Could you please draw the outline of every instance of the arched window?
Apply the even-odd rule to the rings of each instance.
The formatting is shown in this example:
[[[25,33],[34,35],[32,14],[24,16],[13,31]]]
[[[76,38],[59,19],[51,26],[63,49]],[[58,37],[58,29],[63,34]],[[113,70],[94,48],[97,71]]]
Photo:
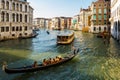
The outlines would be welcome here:
[[[27,15],[25,15],[25,22],[27,22]]]
[[[17,11],[19,11],[19,5],[17,3],[16,8],[17,6]]]
[[[2,9],[5,9],[5,2],[6,1],[2,0],[1,7],[2,5]]]
[[[106,27],[104,27],[104,31],[106,31]]]
[[[12,10],[15,10],[15,3],[13,3],[12,6]]]
[[[14,23],[15,21],[15,14],[12,14],[12,17]]]
[[[20,22],[22,22],[22,14],[20,14]]]
[[[20,4],[20,11],[22,11],[22,4]]]
[[[2,12],[1,17],[1,21],[4,22],[5,20],[5,14],[6,13]]]
[[[101,31],[101,27],[99,27],[99,31]]]
[[[27,12],[27,5],[25,5],[25,12]]]
[[[9,15],[10,14],[6,13],[6,21],[9,22]]]
[[[19,27],[17,25],[16,30],[17,31],[19,31]]]
[[[13,25],[12,30],[13,31],[15,31],[15,27]]]
[[[22,26],[20,26],[20,31],[22,31]]]
[[[94,31],[96,31],[96,27],[94,27]]]
[[[16,22],[19,22],[19,15],[17,13],[16,18]]]
[[[9,10],[9,2],[7,0],[6,5],[6,9]]]

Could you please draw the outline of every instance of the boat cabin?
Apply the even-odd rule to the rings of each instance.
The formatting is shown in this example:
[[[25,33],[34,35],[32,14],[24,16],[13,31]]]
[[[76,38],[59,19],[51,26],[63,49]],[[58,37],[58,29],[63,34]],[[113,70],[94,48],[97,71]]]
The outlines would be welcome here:
[[[65,33],[62,33],[57,35],[57,44],[67,44],[71,43],[74,39],[74,32],[69,32]]]

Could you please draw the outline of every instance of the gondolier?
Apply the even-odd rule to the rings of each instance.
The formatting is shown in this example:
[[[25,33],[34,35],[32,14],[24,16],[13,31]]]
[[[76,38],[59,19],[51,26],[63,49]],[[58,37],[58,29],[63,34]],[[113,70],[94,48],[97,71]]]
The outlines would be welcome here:
[[[2,71],[3,69],[4,71],[7,66],[7,64],[4,60],[2,67]]]

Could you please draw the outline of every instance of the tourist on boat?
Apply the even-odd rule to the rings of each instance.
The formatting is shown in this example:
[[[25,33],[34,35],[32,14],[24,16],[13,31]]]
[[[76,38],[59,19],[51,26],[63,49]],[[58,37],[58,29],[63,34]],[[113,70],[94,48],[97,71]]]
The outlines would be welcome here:
[[[55,61],[56,62],[60,61],[59,60],[58,56],[56,56]]]
[[[43,66],[46,66],[47,64],[46,59],[44,59],[43,62]]]
[[[3,72],[7,66],[7,63],[5,62],[3,62],[2,68]]]
[[[34,61],[33,67],[37,67],[38,66],[37,61]]]
[[[62,57],[60,56],[58,56],[59,61],[62,60]]]
[[[52,59],[50,57],[48,61],[49,61],[49,64],[51,64]]]
[[[54,64],[55,63],[55,59],[53,59],[55,58],[51,59],[51,64]]]

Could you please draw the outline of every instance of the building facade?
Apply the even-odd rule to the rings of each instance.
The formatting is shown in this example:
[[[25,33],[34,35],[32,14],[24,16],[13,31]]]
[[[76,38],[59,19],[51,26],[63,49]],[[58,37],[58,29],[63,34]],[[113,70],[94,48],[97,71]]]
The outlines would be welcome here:
[[[31,35],[32,33],[32,27],[33,13],[33,9],[26,0],[0,0],[0,40],[11,39],[17,38],[22,36],[26,37]]]
[[[96,2],[92,2],[91,9],[92,13],[91,11],[91,26],[90,31],[93,33],[97,33],[105,31],[110,31],[110,24],[109,20],[110,16],[110,1],[108,0],[97,0]]]
[[[115,39],[120,40],[120,0],[111,0],[111,19],[110,17],[111,25],[111,34]]]
[[[72,20],[72,24],[71,29],[78,30],[80,30],[79,24],[80,18],[79,16],[81,15],[76,15],[74,16],[73,16]]]
[[[46,21],[46,18],[35,18],[33,22],[34,26],[38,28],[45,28],[45,27],[46,23],[45,25]]]
[[[46,19],[45,22],[45,28],[48,30],[52,29],[51,28],[50,23],[51,25],[51,19]]]
[[[70,29],[72,23],[71,20],[72,22],[72,17],[67,17],[67,29]]]
[[[80,18],[79,25],[80,23],[79,27],[80,25],[80,30],[82,30],[86,28],[89,28],[90,27],[89,22],[89,17],[91,14],[91,12],[90,7],[87,9],[82,9],[81,7],[80,14]]]
[[[65,17],[59,17],[60,19],[60,29],[67,29],[67,18]]]
[[[60,18],[59,17],[55,17],[51,19],[52,21],[51,20],[52,24],[51,26],[52,28],[53,29],[60,29]]]

